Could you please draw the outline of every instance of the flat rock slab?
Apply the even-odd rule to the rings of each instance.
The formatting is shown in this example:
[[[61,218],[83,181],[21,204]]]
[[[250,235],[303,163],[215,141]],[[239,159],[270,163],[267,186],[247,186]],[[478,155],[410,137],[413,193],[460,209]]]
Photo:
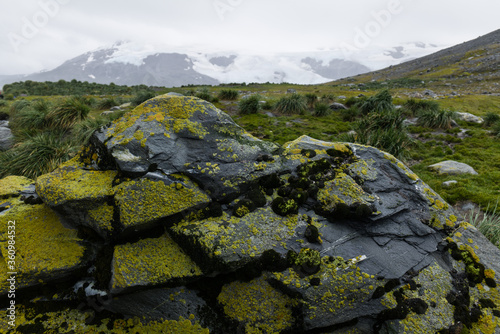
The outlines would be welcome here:
[[[428,168],[432,170],[438,172],[440,175],[444,174],[453,175],[468,174],[477,175],[478,173],[470,166],[464,163],[448,160],[428,166]]]

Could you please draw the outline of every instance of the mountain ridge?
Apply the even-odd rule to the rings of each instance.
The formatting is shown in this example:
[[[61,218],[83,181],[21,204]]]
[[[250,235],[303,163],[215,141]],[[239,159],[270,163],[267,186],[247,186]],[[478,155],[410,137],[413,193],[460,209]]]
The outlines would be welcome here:
[[[437,82],[444,82],[447,86],[462,87],[468,89],[472,92],[481,92],[491,91],[500,92],[499,82],[500,78],[500,29],[474,39],[404,63],[387,67],[383,69],[338,80],[330,83],[368,82],[401,79],[403,78],[424,80]]]
[[[112,82],[121,85],[147,85],[171,87],[186,85],[216,85],[220,83],[245,82],[271,83],[318,84],[341,78],[368,72],[375,68],[380,68],[380,64],[389,64],[409,59],[423,52],[428,53],[438,46],[414,42],[392,48],[382,47],[365,50],[360,55],[346,56],[337,50],[291,53],[260,54],[256,53],[240,53],[232,51],[204,52],[193,50],[173,50],[132,42],[122,41],[109,46],[90,51],[68,60],[54,69],[26,75],[0,76],[0,85],[26,80],[39,81],[77,80],[108,84]]]

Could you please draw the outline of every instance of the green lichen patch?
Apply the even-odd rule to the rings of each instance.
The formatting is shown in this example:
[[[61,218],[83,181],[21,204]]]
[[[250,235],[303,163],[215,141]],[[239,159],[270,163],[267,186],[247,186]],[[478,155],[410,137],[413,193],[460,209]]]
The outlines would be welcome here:
[[[364,181],[376,181],[378,173],[375,167],[374,168],[375,162],[373,159],[364,160],[360,159],[350,164],[346,167],[348,175],[355,179],[360,179]]]
[[[147,178],[125,182],[115,187],[115,198],[119,211],[121,224],[126,228],[154,222],[158,220],[184,211],[188,209],[194,208],[210,203],[209,197],[187,178],[182,176],[177,175],[178,179],[174,182],[168,185],[161,181],[154,181]]]
[[[245,326],[245,333],[279,333],[293,326],[295,321],[292,314],[292,308],[298,305],[296,301],[274,289],[262,276],[249,282],[242,282],[236,281],[223,286],[221,292],[217,298],[218,302],[222,304],[225,314],[230,318],[237,321]]]
[[[151,130],[145,134],[132,129],[134,124],[138,121],[153,122],[161,123],[163,125],[165,134],[170,135],[169,133],[177,133],[184,131],[195,137],[202,139],[208,134],[207,129],[200,123],[195,120],[194,116],[206,114],[211,105],[195,97],[181,97],[164,95],[149,100],[134,109],[123,117],[117,120],[107,129],[107,137],[116,137],[123,134],[123,138],[117,138],[126,144],[128,140],[134,138],[137,140],[147,139],[151,134]]]
[[[111,290],[117,292],[130,287],[139,286],[151,286],[181,281],[198,276],[202,274],[201,270],[167,234],[159,238],[144,239],[137,242],[120,245],[115,246],[112,263],[112,269]]]
[[[20,192],[24,190],[27,187],[33,185],[34,181],[28,178],[21,176],[8,176],[0,180],[0,199],[5,198],[19,196]]]
[[[105,203],[89,210],[88,209],[89,223],[95,230],[100,231],[112,232],[113,228],[112,224],[113,220],[114,212],[114,207]]]
[[[198,250],[201,254],[196,254],[202,258],[201,262],[207,266],[207,270],[226,269],[236,269],[251,261],[260,257],[266,250],[278,249],[282,254],[290,242],[294,242],[297,237],[296,229],[300,226],[305,226],[306,222],[298,219],[296,214],[285,217],[275,214],[270,207],[256,209],[240,218],[224,213],[219,217],[205,219],[198,222],[191,222],[187,221],[179,223],[172,228],[173,234],[190,244],[189,248]]]
[[[59,278],[64,275],[81,267],[85,248],[77,237],[77,231],[64,227],[56,213],[45,205],[26,205],[17,201],[8,211],[1,215],[2,223],[0,238],[0,246],[3,259],[9,266],[9,241],[12,241],[7,222],[15,220],[15,247],[16,253],[13,268],[7,266],[8,272],[18,272],[17,282],[20,287],[36,283],[40,280],[44,282]],[[1,278],[3,292],[5,287],[5,271]]]
[[[454,322],[453,313],[453,309],[446,299],[446,296],[452,288],[451,279],[451,275],[436,263],[433,263],[422,271],[413,279],[416,286],[412,287],[409,285],[404,286],[402,290],[396,290],[389,293],[384,297],[383,302],[388,308],[393,309],[397,307],[396,298],[402,299],[399,303],[417,298],[419,298],[429,306],[424,313],[420,314],[410,309],[406,316],[403,320],[392,320],[386,322],[386,327],[394,329],[396,332],[411,333],[436,333],[443,329],[449,328]],[[394,295],[399,293],[399,297]]]
[[[0,330],[4,333],[74,333],[78,334],[97,333],[109,333],[113,334],[134,333],[165,333],[208,334],[210,330],[202,327],[199,323],[187,318],[180,317],[178,320],[167,320],[147,321],[142,318],[136,317],[125,319],[116,319],[105,318],[98,321],[91,321],[96,318],[94,311],[89,308],[84,310],[65,308],[55,311],[34,314],[33,309],[20,305],[16,305],[16,326],[13,330],[6,322],[7,314],[5,310],[0,312]]]
[[[304,325],[306,329],[320,327],[326,323],[332,324],[341,323],[351,320],[357,309],[368,304],[374,291],[382,283],[373,276],[363,272],[355,263],[362,261],[362,257],[346,260],[340,257],[330,257],[326,256],[321,258],[320,270],[316,273],[305,277],[300,271],[290,268],[282,272],[276,272],[271,275],[272,279],[283,285],[285,289],[301,296],[302,302],[302,309],[304,316]],[[372,306],[374,311],[376,307],[382,308],[378,300]]]
[[[344,173],[339,173],[336,178],[325,183],[325,187],[319,190],[317,196],[318,200],[321,204],[324,211],[333,213],[339,204],[344,204],[350,207],[358,206],[363,204],[370,206],[375,202],[376,198],[374,195],[368,194],[349,176]]]
[[[44,202],[51,206],[58,206],[66,203],[85,200],[100,201],[113,195],[112,183],[117,174],[117,171],[94,171],[71,167],[62,167],[51,173],[40,176],[37,180],[36,185],[37,192]]]

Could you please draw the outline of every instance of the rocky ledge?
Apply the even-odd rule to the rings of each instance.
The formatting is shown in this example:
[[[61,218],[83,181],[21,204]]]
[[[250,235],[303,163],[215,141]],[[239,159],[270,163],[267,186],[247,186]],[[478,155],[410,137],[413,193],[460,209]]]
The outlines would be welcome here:
[[[76,157],[35,181],[13,176],[0,180],[1,253],[0,284],[3,308],[0,325],[5,330],[13,329],[8,322],[11,284],[6,280],[16,271],[16,329],[23,334],[55,330],[61,333],[79,332],[292,333],[500,333],[499,251],[475,228],[456,215],[451,207],[399,160],[374,148],[347,143],[324,142],[305,136],[281,146],[256,139],[234,123],[230,117],[207,102],[193,97],[161,96],[148,101],[96,133]],[[9,267],[9,221],[15,221],[15,267]]]

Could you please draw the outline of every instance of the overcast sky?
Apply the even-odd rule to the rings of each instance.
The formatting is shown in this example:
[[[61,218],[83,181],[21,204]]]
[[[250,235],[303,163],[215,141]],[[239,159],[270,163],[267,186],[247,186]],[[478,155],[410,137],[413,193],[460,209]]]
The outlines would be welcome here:
[[[104,0],[4,0],[0,8],[0,74],[24,74],[54,68],[66,60],[103,46],[110,45],[119,40],[140,41],[171,46],[173,52],[184,48],[197,49],[201,52],[219,50],[243,51],[257,53],[330,50],[344,48],[369,48],[378,45],[396,46],[400,43],[418,41],[446,46],[457,44],[491,32],[499,28],[500,0],[379,0],[246,0],[133,0],[110,1]]]

